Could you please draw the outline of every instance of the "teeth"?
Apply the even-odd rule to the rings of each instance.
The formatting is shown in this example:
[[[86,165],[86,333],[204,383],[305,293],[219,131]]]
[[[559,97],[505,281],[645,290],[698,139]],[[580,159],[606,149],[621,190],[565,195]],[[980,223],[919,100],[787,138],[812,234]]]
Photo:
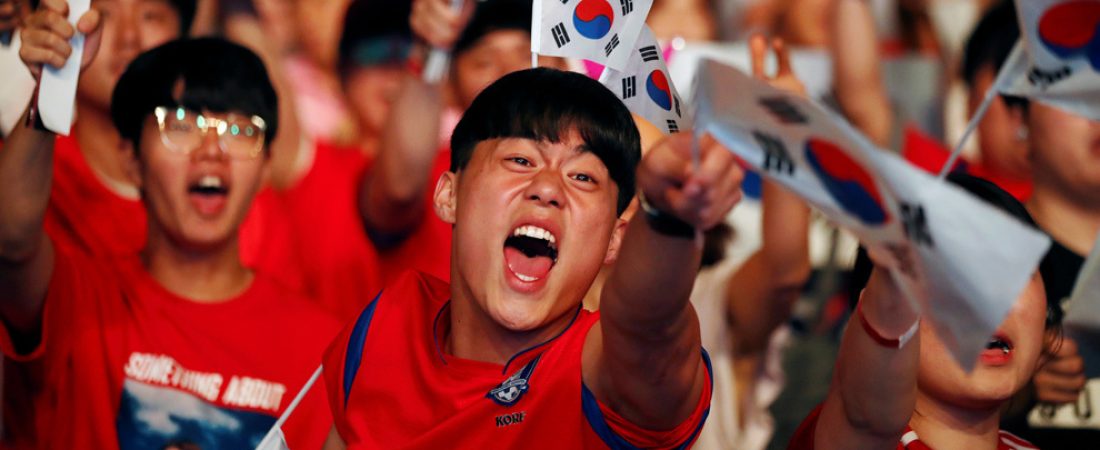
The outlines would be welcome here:
[[[517,273],[515,273],[516,277],[525,282],[532,282],[538,280],[538,278],[536,277],[532,277]]]
[[[219,177],[211,175],[204,175],[199,181],[199,186],[205,188],[218,188],[222,187],[222,179]]]
[[[547,241],[552,244],[556,244],[556,238],[552,233],[545,229],[532,225],[526,225],[516,228],[513,232],[513,236],[524,236]]]

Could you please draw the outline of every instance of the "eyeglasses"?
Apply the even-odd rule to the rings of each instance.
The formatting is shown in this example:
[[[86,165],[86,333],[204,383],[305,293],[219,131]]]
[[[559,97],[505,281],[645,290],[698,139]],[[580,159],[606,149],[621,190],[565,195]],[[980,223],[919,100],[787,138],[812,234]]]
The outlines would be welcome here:
[[[224,119],[209,117],[182,107],[155,107],[154,112],[157,121],[162,143],[172,151],[185,154],[189,154],[201,146],[208,130],[216,130],[219,148],[232,159],[254,159],[262,154],[266,125],[263,119],[254,115],[250,117],[230,114]]]

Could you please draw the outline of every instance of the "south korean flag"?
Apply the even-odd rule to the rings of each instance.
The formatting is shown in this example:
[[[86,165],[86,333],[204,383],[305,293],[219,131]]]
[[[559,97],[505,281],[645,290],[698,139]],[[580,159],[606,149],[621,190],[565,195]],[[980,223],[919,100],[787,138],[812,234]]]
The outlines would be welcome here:
[[[617,94],[630,111],[641,116],[667,134],[672,134],[691,127],[691,121],[677,91],[673,85],[659,45],[648,26],[644,26],[624,70],[619,71],[606,66],[599,81]]]
[[[533,7],[531,51],[543,55],[587,59],[620,70],[625,69],[653,1],[651,0],[535,0]]]

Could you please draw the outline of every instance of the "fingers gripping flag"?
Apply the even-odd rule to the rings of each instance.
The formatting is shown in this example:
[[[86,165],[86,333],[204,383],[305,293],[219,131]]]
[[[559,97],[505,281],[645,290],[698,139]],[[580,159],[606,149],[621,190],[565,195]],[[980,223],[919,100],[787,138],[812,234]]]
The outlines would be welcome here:
[[[1016,4],[1023,38],[1022,50],[1027,58],[1011,58],[1002,69],[1010,72],[1006,78],[1007,84],[998,89],[1005,93],[1032,98],[1041,102],[1096,120],[1100,120],[1100,14],[1100,0],[1017,0]]]
[[[657,41],[648,27],[644,26],[624,69],[619,71],[606,66],[600,78],[600,82],[610,89],[621,99],[630,111],[641,116],[667,134],[675,133],[691,127],[691,123],[680,97],[669,76],[666,64]]]
[[[902,286],[938,330],[942,340],[963,367],[971,367],[1026,285],[1049,246],[1048,237],[954,186],[940,182],[891,153],[879,150],[837,116],[810,100],[787,93],[713,61],[703,60],[694,97],[696,129],[708,132],[762,174],[782,184],[825,213],[832,220],[854,232],[875,257],[900,274]]]
[[[533,8],[531,50],[536,53],[552,56],[573,57],[595,61],[619,70],[625,69],[653,0],[535,0]]]

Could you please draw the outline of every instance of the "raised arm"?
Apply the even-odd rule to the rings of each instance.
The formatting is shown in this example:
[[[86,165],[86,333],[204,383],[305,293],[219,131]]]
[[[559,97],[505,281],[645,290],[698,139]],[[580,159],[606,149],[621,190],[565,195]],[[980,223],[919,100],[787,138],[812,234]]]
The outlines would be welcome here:
[[[756,354],[765,350],[772,332],[789,317],[792,304],[799,296],[810,274],[808,233],[810,220],[810,209],[800,198],[773,182],[765,180],[763,184],[762,203],[762,246],[733,275],[726,287],[727,309],[734,337],[734,351],[736,355],[745,356]],[[769,47],[763,37],[757,35],[750,38],[750,52],[754,77],[767,80],[775,86],[805,96],[805,88],[791,70],[789,53],[782,40],[776,39],[771,42],[778,60],[778,69],[774,78],[764,75],[764,59]]]
[[[917,390],[918,360],[920,350],[919,333],[899,348],[897,344],[886,341],[899,340],[916,322],[918,317],[886,271],[876,267],[860,299],[860,305],[852,317],[842,339],[830,389],[822,408],[814,436],[814,449],[894,448],[908,423],[915,407]]]
[[[248,48],[257,54],[265,64],[278,97],[278,113],[279,121],[278,132],[270,144],[271,160],[271,183],[278,188],[288,188],[304,168],[299,167],[299,154],[305,138],[298,118],[295,94],[283,68],[284,61],[278,49],[273,46],[265,36],[263,28],[252,0],[221,0],[218,4],[226,38]]]
[[[359,196],[359,210],[366,228],[379,245],[393,245],[392,239],[401,237],[418,224],[424,215],[425,209],[422,205],[434,180],[430,179],[432,166],[437,155],[443,106],[440,86],[426,83],[411,74],[404,80],[392,107],[382,136],[376,161],[361,182]],[[454,43],[469,17],[469,12],[458,13],[452,9],[449,0],[415,0],[410,19],[411,28],[418,37],[435,47],[448,48]]]
[[[700,262],[702,239],[700,231],[716,225],[740,198],[741,171],[730,152],[707,138],[701,142],[701,161],[698,170],[691,168],[691,135],[673,135],[655,146],[642,161],[638,171],[638,189],[650,204],[650,213],[639,211],[628,226],[617,261],[602,293],[600,325],[590,333],[585,348],[583,373],[586,384],[603,403],[634,424],[653,430],[669,429],[687,419],[695,408],[707,381],[702,360],[698,320],[688,300]]]
[[[838,102],[844,114],[853,125],[881,147],[888,147],[895,119],[881,70],[882,63],[872,14],[867,0],[839,0],[833,3],[831,15],[832,35],[831,51],[834,70],[834,87]]]
[[[20,120],[0,154],[0,213],[0,315],[21,349],[31,347],[37,342],[43,303],[54,264],[52,246],[42,227],[52,185],[54,134],[28,127],[25,120]],[[21,30],[22,44],[20,55],[36,77],[40,76],[42,63],[57,67],[64,65],[72,50],[68,40],[76,30],[64,19],[68,14],[68,4],[63,0],[43,0],[38,10],[28,19],[27,26]],[[100,15],[94,8],[80,18],[77,29],[89,34],[82,68],[90,63],[98,46]]]

